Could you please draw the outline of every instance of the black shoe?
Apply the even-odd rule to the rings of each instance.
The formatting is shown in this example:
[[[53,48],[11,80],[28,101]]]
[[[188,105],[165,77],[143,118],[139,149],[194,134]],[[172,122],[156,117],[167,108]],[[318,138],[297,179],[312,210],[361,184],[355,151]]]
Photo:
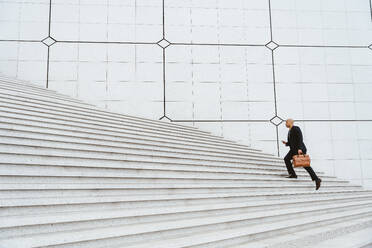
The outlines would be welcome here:
[[[323,180],[319,179],[317,180],[316,181],[316,190],[318,190],[319,189],[321,185],[321,181]]]
[[[292,174],[286,177],[287,178],[297,178],[297,175],[292,175]]]

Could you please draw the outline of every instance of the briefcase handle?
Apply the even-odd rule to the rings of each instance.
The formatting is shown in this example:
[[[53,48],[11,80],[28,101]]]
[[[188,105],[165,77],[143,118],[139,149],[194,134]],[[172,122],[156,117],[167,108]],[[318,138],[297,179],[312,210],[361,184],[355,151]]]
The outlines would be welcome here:
[[[299,157],[301,156],[305,157],[307,155],[305,154],[302,153],[302,154],[293,155],[292,159],[294,157]]]

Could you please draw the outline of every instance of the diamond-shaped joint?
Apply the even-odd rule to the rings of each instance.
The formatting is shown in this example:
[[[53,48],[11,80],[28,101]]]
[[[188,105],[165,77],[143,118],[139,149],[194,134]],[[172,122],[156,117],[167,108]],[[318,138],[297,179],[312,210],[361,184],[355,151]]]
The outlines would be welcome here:
[[[163,40],[160,40],[157,44],[164,49],[168,47],[168,45],[169,47],[171,43],[167,40],[165,39],[161,39]]]
[[[48,37],[42,40],[42,43],[49,47],[53,45],[55,42],[56,44],[56,40],[53,38],[49,36]]]
[[[284,120],[281,118],[277,116],[274,116],[271,120],[270,118],[270,122],[276,126],[279,126]]]
[[[279,47],[279,45],[273,41],[269,41],[271,42],[268,42],[265,46],[271,50],[273,51],[274,50]]]
[[[172,120],[168,117],[164,115],[165,116],[163,116],[160,118],[158,119],[164,121],[172,122]]]

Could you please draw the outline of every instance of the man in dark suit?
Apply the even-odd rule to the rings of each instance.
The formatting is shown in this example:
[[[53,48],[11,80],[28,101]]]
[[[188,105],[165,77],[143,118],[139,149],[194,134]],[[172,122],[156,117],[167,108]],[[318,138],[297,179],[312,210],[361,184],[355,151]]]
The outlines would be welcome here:
[[[284,159],[289,174],[288,178],[297,178],[297,176],[292,166],[291,160],[294,155],[302,154],[306,154],[307,149],[303,141],[303,138],[301,130],[298,126],[294,126],[294,121],[291,119],[287,119],[286,122],[286,127],[290,129],[289,130],[288,134],[287,141],[282,141],[285,145],[290,147],[290,151],[287,154]],[[320,186],[321,182],[321,179],[319,178],[311,167],[303,167],[310,175],[312,180],[315,181],[316,185],[316,190],[318,190]]]

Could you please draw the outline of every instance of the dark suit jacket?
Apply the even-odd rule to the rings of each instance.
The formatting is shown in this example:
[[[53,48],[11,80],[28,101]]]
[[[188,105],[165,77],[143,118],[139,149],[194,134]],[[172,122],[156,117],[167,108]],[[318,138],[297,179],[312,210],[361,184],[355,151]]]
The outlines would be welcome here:
[[[289,130],[288,135],[287,142],[286,146],[289,146],[292,153],[297,154],[299,148],[300,149],[301,149],[305,155],[307,149],[303,141],[303,138],[301,130],[298,126],[294,126]]]

